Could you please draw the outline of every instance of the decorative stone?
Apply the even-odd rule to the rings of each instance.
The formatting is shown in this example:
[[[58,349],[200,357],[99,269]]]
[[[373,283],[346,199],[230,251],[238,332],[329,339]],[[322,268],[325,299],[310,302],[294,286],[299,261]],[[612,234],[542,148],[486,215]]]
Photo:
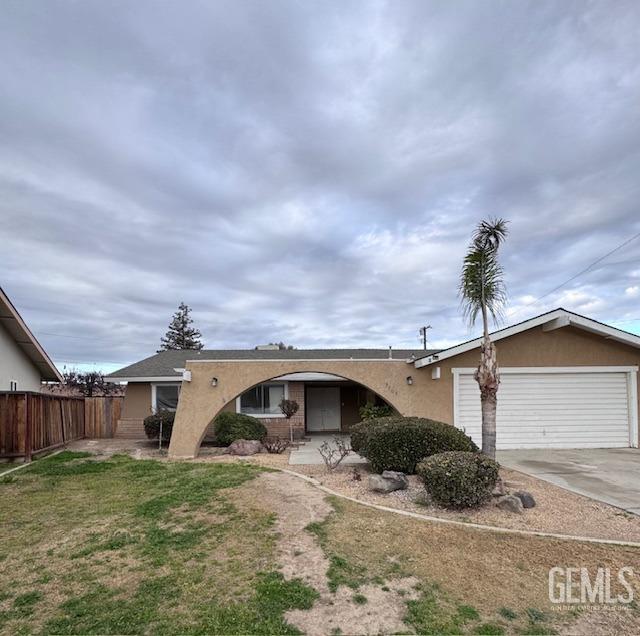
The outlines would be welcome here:
[[[507,493],[504,482],[503,482],[502,478],[498,477],[496,484],[492,492],[492,497],[500,497],[506,495]]]
[[[368,481],[368,486],[370,490],[377,492],[387,493],[407,488],[407,483],[406,476],[402,473],[396,473],[393,471],[386,471],[381,475],[370,475]],[[401,475],[401,477],[389,476],[385,476],[385,473],[393,475]]]
[[[262,443],[257,440],[249,440],[239,439],[231,443],[225,452],[231,455],[242,456],[246,456],[255,454],[261,452],[263,449]]]
[[[503,510],[514,513],[521,514],[523,513],[523,505],[520,499],[513,495],[506,495],[499,498],[496,503],[497,507]]]
[[[527,509],[535,507],[536,503],[534,498],[530,492],[524,491],[517,491],[512,494],[516,497],[522,502],[523,508]]]
[[[408,479],[405,473],[398,471],[385,470],[381,473],[383,478],[397,481],[400,485],[400,489],[408,489]]]

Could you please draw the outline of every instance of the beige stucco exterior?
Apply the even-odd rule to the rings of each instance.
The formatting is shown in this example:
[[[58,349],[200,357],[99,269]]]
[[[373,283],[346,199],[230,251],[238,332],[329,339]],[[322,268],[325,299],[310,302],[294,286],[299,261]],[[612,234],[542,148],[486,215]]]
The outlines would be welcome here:
[[[243,392],[255,385],[282,375],[299,372],[322,372],[340,376],[358,383],[374,391],[403,415],[416,415],[453,423],[453,368],[474,367],[478,360],[478,348],[435,364],[419,369],[401,360],[228,361],[209,361],[187,362],[187,369],[191,371],[191,381],[183,383],[169,451],[170,456],[178,458],[195,458],[208,426],[216,414]],[[497,342],[499,364],[503,367],[634,366],[640,364],[640,352],[633,347],[572,327],[543,331],[542,327],[536,327]],[[440,366],[440,379],[432,380],[432,366]],[[212,386],[212,377],[218,378],[217,386]],[[412,376],[413,383],[408,385],[407,376]]]
[[[124,403],[121,417],[124,419],[143,419],[152,413],[152,406],[151,383],[147,382],[141,383],[131,382],[127,384]]]
[[[40,391],[41,385],[41,376],[40,372],[31,360],[17,344],[14,339],[1,324],[0,326],[0,391],[9,391],[11,388],[11,381],[17,383],[17,390],[22,391]]]

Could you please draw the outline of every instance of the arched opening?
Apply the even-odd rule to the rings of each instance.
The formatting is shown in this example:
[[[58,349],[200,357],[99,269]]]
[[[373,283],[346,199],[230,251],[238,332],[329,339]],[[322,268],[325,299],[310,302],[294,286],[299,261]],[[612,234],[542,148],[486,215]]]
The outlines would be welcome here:
[[[237,408],[239,398],[242,406],[242,395],[259,385],[269,384],[275,381],[298,382],[304,391],[305,411],[317,413],[310,419],[308,413],[300,417],[297,428],[305,434],[319,428],[326,430],[337,428],[334,415],[318,420],[317,410],[329,410],[326,404],[331,400],[336,405],[336,392],[313,392],[313,388],[330,388],[353,387],[351,397],[340,392],[340,430],[345,429],[354,422],[361,403],[369,398],[379,403],[386,403],[396,412],[406,415],[412,404],[410,396],[414,388],[407,385],[405,361],[395,360],[348,360],[292,361],[200,361],[191,363],[188,368],[190,380],[183,382],[168,455],[174,458],[192,458],[196,456],[204,439],[213,433],[212,423],[222,410]],[[250,408],[265,408],[264,393],[257,392],[252,398],[246,397],[245,404]],[[280,430],[274,425],[273,432],[283,437],[289,426],[282,418],[272,418],[280,421]],[[309,410],[309,397],[313,408]],[[314,401],[320,406],[314,407]]]
[[[253,385],[237,395],[211,417],[200,446],[215,445],[215,419],[222,412],[242,413],[257,418],[264,424],[270,437],[300,440],[310,436],[324,434],[348,434],[352,426],[362,420],[363,410],[375,410],[381,414],[397,413],[397,409],[375,391],[360,383],[335,374],[323,372],[296,372],[277,376]],[[289,418],[284,415],[280,407],[282,400],[294,401],[298,407],[297,412]]]

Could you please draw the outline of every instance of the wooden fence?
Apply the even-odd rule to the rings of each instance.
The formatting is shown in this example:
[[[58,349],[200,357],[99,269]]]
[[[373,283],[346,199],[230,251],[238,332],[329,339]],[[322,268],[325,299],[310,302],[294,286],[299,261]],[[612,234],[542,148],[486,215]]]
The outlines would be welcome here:
[[[119,397],[95,398],[87,398],[51,395],[32,392],[0,392],[0,458],[23,458],[28,462],[33,454],[59,447],[70,441],[87,437],[112,437],[120,411],[123,398]]]

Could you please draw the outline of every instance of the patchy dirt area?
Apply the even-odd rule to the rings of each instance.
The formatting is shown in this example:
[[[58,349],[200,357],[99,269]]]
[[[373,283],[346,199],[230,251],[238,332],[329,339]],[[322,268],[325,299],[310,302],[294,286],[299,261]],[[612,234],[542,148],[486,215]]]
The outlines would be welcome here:
[[[333,510],[322,492],[293,476],[281,473],[266,473],[236,492],[236,496],[248,501],[251,505],[277,514],[276,529],[278,536],[278,564],[285,578],[289,580],[299,578],[319,592],[320,597],[310,610],[291,610],[285,614],[286,621],[310,636],[320,636],[332,633],[355,634],[373,634],[406,632],[407,627],[403,620],[406,613],[406,601],[418,597],[416,589],[418,579],[411,577],[393,580],[380,585],[368,584],[360,586],[357,599],[365,599],[361,604],[354,600],[354,590],[344,585],[339,586],[335,592],[330,591],[327,573],[331,564],[312,533],[305,530],[309,524],[322,522]]]

